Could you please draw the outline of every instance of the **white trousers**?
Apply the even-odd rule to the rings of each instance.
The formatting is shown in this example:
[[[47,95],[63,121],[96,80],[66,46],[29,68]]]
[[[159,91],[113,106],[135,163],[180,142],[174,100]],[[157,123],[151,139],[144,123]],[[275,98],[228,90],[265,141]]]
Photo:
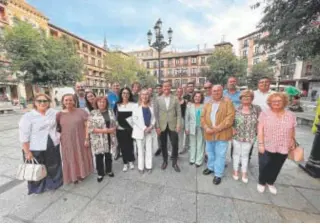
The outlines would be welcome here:
[[[240,162],[241,160],[241,169],[242,173],[246,173],[247,171],[248,163],[249,159],[249,155],[252,144],[252,143],[245,142],[241,142],[236,140],[232,140],[233,142],[233,167],[234,171],[238,171]]]
[[[153,150],[152,148],[154,144],[153,143],[153,139],[154,141],[152,134],[147,134],[144,139],[136,139],[136,143],[138,152],[138,169],[140,170],[144,170],[144,168],[148,169],[152,169],[152,158]]]

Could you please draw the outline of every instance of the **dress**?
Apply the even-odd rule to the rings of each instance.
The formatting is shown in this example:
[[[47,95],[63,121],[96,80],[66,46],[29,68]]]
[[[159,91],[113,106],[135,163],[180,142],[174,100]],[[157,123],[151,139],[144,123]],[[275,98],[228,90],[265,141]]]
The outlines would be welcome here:
[[[92,154],[90,148],[86,148],[84,144],[85,140],[85,122],[87,121],[88,115],[84,110],[76,108],[71,112],[60,112],[59,118],[59,122],[61,127],[61,149],[63,169],[63,176],[64,184],[75,182],[81,178],[85,178],[93,172],[93,167]]]

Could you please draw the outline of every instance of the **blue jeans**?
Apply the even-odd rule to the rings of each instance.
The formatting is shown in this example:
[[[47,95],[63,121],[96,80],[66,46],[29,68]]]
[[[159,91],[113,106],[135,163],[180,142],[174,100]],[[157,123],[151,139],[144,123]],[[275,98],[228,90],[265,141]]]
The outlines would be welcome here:
[[[225,166],[226,154],[228,147],[228,141],[206,141],[206,151],[208,156],[208,160],[207,165],[208,169],[214,172],[216,177],[222,177],[224,172]]]

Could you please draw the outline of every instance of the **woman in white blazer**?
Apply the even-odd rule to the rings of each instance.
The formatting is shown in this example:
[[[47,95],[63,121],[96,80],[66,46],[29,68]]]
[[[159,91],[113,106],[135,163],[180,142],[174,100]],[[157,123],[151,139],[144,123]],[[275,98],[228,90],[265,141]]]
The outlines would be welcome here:
[[[145,173],[144,172],[144,167],[151,174],[152,168],[152,160],[153,148],[157,149],[157,135],[154,127],[155,125],[155,120],[154,111],[150,103],[150,97],[148,91],[145,89],[140,92],[140,97],[139,102],[133,110],[132,114],[133,130],[132,134],[132,138],[136,140],[137,147],[138,153],[138,169],[141,174]]]

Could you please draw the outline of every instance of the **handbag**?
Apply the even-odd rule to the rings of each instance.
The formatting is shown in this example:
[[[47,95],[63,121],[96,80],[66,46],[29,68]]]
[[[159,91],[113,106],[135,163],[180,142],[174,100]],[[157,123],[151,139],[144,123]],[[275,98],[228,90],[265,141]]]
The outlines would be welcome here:
[[[16,178],[20,180],[35,181],[39,181],[43,179],[47,176],[47,171],[45,165],[41,164],[39,164],[37,160],[34,157],[31,161],[31,163],[27,163],[27,161],[26,161],[22,164],[19,165],[17,173]]]
[[[289,159],[296,162],[300,162],[304,160],[304,150],[295,139],[295,147],[291,150],[289,151],[288,156]]]

